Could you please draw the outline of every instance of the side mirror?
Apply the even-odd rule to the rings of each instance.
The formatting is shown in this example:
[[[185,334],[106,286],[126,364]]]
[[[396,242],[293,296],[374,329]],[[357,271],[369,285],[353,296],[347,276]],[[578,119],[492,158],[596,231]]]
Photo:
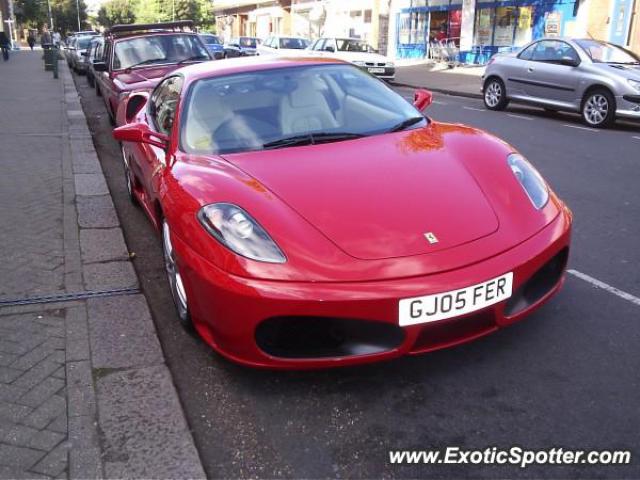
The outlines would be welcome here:
[[[81,54],[81,56],[85,56],[86,57],[88,53],[86,51],[82,51]]]
[[[562,65],[574,67],[578,66],[580,64],[580,60],[570,56],[565,56],[561,58],[560,63]]]
[[[332,46],[326,46],[325,48],[324,46],[324,51],[331,52],[335,52],[335,48]]]
[[[103,61],[98,60],[94,60],[93,65],[94,70],[97,72],[107,72],[108,70],[107,64]]]
[[[162,149],[167,149],[169,142],[169,137],[166,135],[152,131],[146,124],[140,123],[132,123],[117,128],[113,130],[113,136],[115,140],[138,143],[144,143],[152,145]]]
[[[417,89],[414,94],[414,100],[413,104],[419,111],[423,111],[425,109],[430,106],[433,100],[433,96],[431,92],[427,90],[423,89]]]

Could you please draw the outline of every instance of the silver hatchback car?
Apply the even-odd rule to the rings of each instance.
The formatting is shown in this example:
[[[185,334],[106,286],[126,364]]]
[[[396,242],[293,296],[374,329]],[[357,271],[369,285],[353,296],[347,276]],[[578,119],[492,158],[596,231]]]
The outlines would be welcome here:
[[[617,45],[591,39],[543,38],[527,45],[517,52],[497,55],[491,59],[482,78],[482,88],[485,106],[491,110],[503,110],[510,100],[538,105],[550,111],[569,111],[580,112],[585,123],[592,127],[605,127],[614,123],[617,117],[640,120],[640,59],[633,53]]]

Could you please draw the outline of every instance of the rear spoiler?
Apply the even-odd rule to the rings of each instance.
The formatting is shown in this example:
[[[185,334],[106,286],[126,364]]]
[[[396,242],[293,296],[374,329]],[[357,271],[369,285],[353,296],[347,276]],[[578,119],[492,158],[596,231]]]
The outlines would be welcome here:
[[[182,31],[186,29],[193,30],[194,24],[193,20],[178,20],[180,21],[163,22],[148,24],[119,24],[112,26],[109,30],[105,32],[105,35],[117,36],[119,34],[128,34],[139,33],[147,31],[175,31],[179,30]]]

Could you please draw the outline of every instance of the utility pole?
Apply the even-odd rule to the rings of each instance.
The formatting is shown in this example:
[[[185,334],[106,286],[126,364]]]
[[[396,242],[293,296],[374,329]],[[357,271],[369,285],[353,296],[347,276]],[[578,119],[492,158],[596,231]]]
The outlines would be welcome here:
[[[175,0],[172,0],[172,21],[175,21]]]
[[[54,25],[53,20],[51,7],[50,0],[47,0],[48,12],[49,19],[50,25],[50,29],[52,33],[54,30]]]
[[[78,31],[81,31],[80,13],[79,0],[76,0],[77,10],[77,17],[78,27]]]

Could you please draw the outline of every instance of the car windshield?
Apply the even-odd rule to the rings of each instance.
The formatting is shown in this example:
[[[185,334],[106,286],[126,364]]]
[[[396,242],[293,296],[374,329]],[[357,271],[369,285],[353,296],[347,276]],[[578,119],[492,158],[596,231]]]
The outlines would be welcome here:
[[[222,42],[219,37],[218,37],[214,35],[201,35],[201,37],[204,43],[208,45],[217,44],[215,45],[220,45],[223,43]]]
[[[576,42],[590,57],[594,62],[599,63],[633,64],[638,64],[640,60],[636,55],[619,46],[610,43],[594,40],[576,40]]]
[[[372,49],[365,41],[350,39],[336,39],[338,51],[355,52],[367,53],[372,51]]]
[[[250,48],[256,48],[256,40],[255,38],[247,37],[241,37],[239,40],[239,44],[241,47]]]
[[[87,36],[89,37],[79,37],[77,43],[77,49],[82,50],[86,49],[90,46],[91,40],[95,37],[91,36]]]
[[[284,49],[304,49],[308,46],[308,42],[301,38],[281,37],[279,40],[279,48]]]
[[[351,65],[338,65],[333,64],[291,67],[237,74],[199,80],[191,87],[181,125],[181,148],[189,153],[218,154],[266,149],[344,140],[422,126],[428,122],[417,109],[383,83]]]
[[[196,35],[180,34],[175,34],[165,35],[149,35],[120,41],[116,43],[114,50],[113,69],[127,69],[138,65],[169,64],[190,60],[205,59],[210,58],[203,45]]]

